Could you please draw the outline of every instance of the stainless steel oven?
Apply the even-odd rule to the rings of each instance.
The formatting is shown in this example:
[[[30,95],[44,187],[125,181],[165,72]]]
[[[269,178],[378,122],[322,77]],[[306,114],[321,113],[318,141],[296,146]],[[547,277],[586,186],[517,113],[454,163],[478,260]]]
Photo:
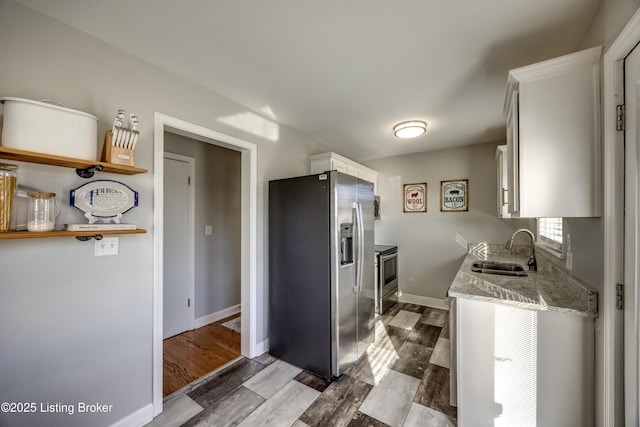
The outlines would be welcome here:
[[[377,314],[383,314],[392,306],[397,302],[398,298],[397,294],[398,288],[398,275],[397,246],[375,245],[374,249],[375,255],[375,269],[376,267],[375,277],[376,281],[375,286],[375,308]]]

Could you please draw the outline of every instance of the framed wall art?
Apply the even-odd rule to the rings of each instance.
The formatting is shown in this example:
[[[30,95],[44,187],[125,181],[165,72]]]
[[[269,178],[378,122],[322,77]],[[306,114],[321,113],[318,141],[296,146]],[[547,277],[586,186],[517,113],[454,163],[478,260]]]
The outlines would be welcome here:
[[[440,197],[441,205],[440,211],[444,212],[461,212],[468,211],[468,191],[469,187],[467,178],[462,180],[455,180],[441,181]]]
[[[427,210],[427,183],[414,183],[412,184],[404,184],[403,189],[403,211],[407,213],[426,212]]]

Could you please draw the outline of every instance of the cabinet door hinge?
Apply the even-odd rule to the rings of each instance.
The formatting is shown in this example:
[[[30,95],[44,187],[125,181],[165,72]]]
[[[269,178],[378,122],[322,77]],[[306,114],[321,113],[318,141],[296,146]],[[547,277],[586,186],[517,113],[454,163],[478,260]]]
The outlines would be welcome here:
[[[189,175],[188,180],[188,186],[192,185],[191,184],[191,178]]]
[[[624,104],[620,105],[616,105],[616,129],[617,131],[621,131],[625,130],[625,108]]]
[[[619,311],[624,309],[624,285],[622,284],[617,284],[616,287],[616,307]]]

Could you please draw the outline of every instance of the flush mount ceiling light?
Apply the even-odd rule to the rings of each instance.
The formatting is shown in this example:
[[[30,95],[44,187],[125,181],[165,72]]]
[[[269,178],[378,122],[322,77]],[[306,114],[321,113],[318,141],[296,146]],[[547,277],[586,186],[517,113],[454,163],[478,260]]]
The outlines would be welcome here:
[[[394,135],[400,138],[413,138],[421,135],[425,133],[427,125],[425,122],[417,120],[411,120],[409,121],[401,122],[393,127]]]

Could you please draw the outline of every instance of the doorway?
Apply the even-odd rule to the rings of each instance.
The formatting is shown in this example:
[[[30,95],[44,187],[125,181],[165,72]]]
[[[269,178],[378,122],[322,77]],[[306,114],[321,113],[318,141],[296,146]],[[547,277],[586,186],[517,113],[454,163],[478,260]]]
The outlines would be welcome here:
[[[604,204],[604,289],[602,314],[603,320],[603,341],[599,351],[601,355],[597,368],[597,382],[599,386],[597,392],[597,425],[608,426],[637,425],[639,417],[638,394],[638,318],[637,289],[638,275],[637,262],[639,237],[638,232],[638,193],[633,189],[638,189],[638,111],[636,98],[626,115],[628,121],[627,126],[619,126],[617,111],[625,109],[625,62],[640,40],[640,10],[633,16],[606,52],[603,63],[604,75],[603,101],[604,113],[604,184],[603,188]],[[617,308],[617,284],[624,284],[624,310]],[[631,98],[638,97],[634,83],[629,86]],[[625,230],[625,212],[628,208],[632,210],[627,217]],[[624,162],[628,155],[631,162]]]
[[[257,317],[256,296],[257,256],[257,148],[255,144],[159,113],[155,113],[154,128],[154,260],[153,361],[153,412],[155,417],[163,411],[163,389],[162,385],[163,361],[162,353],[163,345],[163,277],[164,239],[163,228],[164,220],[164,139],[165,131],[240,152],[241,174],[241,256],[240,265],[241,310],[243,314],[241,318],[241,354],[249,358],[257,356],[260,346],[256,341]]]
[[[240,322],[241,274],[241,154],[237,151],[166,131],[164,135],[165,150],[164,161],[164,272],[163,301],[164,317],[163,368],[163,393],[165,397],[239,357],[241,333],[233,327]]]
[[[637,312],[637,293],[640,270],[639,260],[640,254],[640,230],[638,226],[638,220],[640,201],[638,194],[640,190],[638,161],[640,154],[640,124],[638,120],[640,89],[640,48],[636,46],[625,59],[624,64],[625,144],[625,165],[624,252],[624,342],[624,367],[625,425],[637,425],[640,421],[638,402],[638,354],[639,334]]]

